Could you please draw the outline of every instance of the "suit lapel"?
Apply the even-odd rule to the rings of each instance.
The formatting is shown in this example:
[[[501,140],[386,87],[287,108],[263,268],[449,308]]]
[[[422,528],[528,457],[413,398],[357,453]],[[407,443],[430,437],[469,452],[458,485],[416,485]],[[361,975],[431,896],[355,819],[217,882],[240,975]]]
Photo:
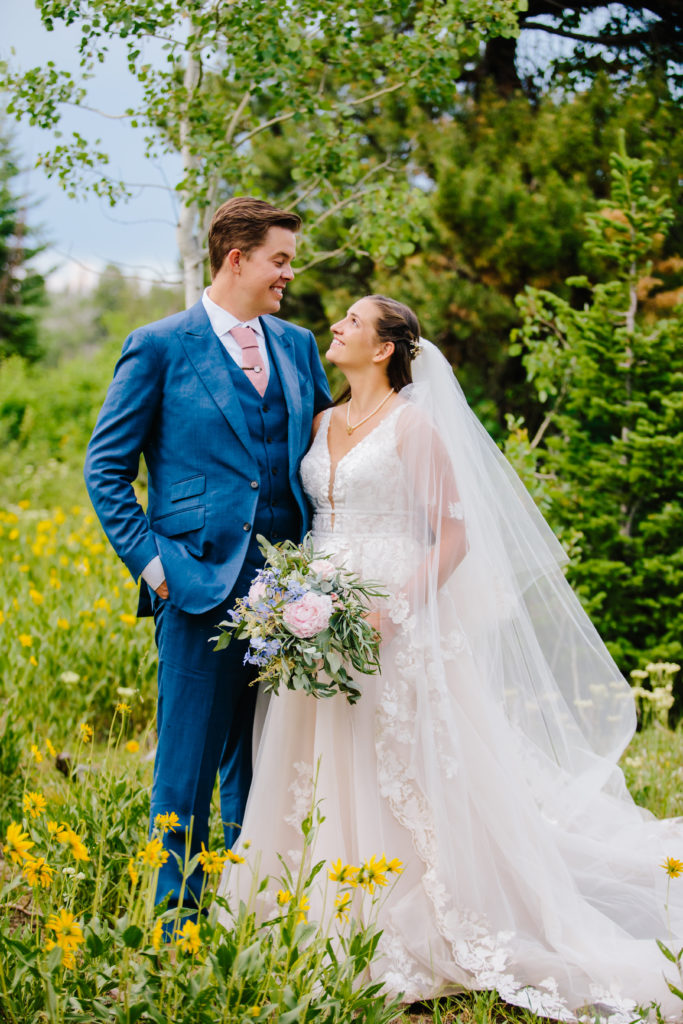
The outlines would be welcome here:
[[[270,317],[259,317],[269,346],[269,353],[276,365],[284,393],[288,414],[288,450],[290,471],[296,470],[299,451],[299,438],[302,415],[301,397],[298,380],[298,376],[293,357],[293,342],[282,323]]]
[[[220,348],[221,343],[211,326],[209,319],[200,300],[188,312],[188,321],[180,339],[188,358],[221,412],[250,456],[251,440],[244,412]]]

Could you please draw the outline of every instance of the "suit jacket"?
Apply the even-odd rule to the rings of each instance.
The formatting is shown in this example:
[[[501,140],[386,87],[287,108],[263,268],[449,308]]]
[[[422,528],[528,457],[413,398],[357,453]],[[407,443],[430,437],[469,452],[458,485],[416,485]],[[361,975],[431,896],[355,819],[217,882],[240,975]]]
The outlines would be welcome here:
[[[93,505],[109,539],[135,579],[157,554],[161,557],[172,603],[190,613],[199,614],[218,606],[230,592],[241,569],[251,537],[260,484],[258,464],[250,452],[249,429],[217,339],[201,301],[188,310],[133,331],[125,344],[86,453],[85,479]],[[309,524],[309,510],[297,471],[309,443],[313,416],[330,402],[329,390],[312,332],[267,314],[261,318],[272,359],[277,364],[288,410],[289,482],[302,516],[304,533]],[[149,473],[149,501],[146,515],[132,490],[142,452]]]

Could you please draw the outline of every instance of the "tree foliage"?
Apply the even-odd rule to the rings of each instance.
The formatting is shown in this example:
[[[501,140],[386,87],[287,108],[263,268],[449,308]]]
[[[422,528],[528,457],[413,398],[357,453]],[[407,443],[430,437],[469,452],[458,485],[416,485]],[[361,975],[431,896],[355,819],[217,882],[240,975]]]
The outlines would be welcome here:
[[[25,211],[21,207],[22,200],[13,184],[19,173],[8,139],[0,134],[0,360],[12,354],[18,354],[30,360],[38,358],[43,350],[39,338],[38,313],[45,299],[45,284],[43,276],[31,267],[31,260],[41,249],[29,243],[30,233],[26,223]]]
[[[404,164],[359,153],[366,110],[381,111],[388,97],[400,91],[436,106],[448,95],[466,57],[476,54],[488,34],[516,32],[515,14],[522,0],[460,0],[456,3],[433,0],[403,0],[388,5],[384,0],[295,0],[285,5],[256,0],[221,3],[199,0],[37,0],[41,16],[48,30],[59,20],[78,29],[82,78],[49,64],[22,73],[9,71],[4,80],[13,95],[9,111],[49,130],[57,130],[64,105],[87,103],[85,79],[105,56],[113,37],[125,43],[129,72],[137,79],[143,96],[136,108],[124,111],[131,124],[146,129],[147,155],[172,151],[181,154],[183,170],[176,189],[180,204],[178,239],[184,267],[187,299],[195,299],[201,289],[207,221],[220,196],[237,192],[263,194],[255,155],[263,141],[291,124],[298,137],[291,170],[292,186],[285,194],[267,198],[310,214],[319,226],[329,213],[345,208],[353,212],[353,228],[343,241],[344,247],[371,252],[373,258],[394,262],[412,248],[414,210],[420,194],[412,189]],[[76,132],[41,156],[41,165],[73,194],[88,186],[114,203],[127,195],[126,185],[107,176],[108,154]],[[309,257],[323,258],[312,236]]]
[[[526,450],[544,491],[552,523],[574,550],[573,582],[622,666],[631,668],[639,654],[678,660],[683,653],[683,611],[679,597],[683,588],[683,502],[680,483],[683,473],[683,319],[680,306],[659,319],[647,312],[646,300],[661,284],[652,273],[653,263],[674,217],[665,195],[652,187],[652,161],[628,157],[623,144],[612,157],[612,196],[587,218],[587,253],[609,269],[609,276],[595,284],[584,276],[571,278],[567,284],[589,298],[579,309],[552,292],[528,288],[518,301],[525,320],[517,337],[526,369],[546,412],[545,420]]]

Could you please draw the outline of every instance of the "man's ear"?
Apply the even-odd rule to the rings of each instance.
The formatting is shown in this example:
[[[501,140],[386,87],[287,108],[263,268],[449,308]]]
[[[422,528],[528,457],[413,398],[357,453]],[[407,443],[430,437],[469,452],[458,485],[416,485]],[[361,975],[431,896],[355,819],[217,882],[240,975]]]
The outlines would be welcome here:
[[[226,255],[223,262],[223,268],[235,274],[241,273],[241,266],[244,259],[244,254],[239,248],[233,248]]]

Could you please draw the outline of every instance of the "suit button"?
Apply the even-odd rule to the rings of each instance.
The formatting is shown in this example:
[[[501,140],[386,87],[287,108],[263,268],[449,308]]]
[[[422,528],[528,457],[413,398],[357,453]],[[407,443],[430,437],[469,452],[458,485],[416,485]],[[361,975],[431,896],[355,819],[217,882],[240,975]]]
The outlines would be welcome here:
[[[243,528],[244,532],[249,532],[251,528],[251,524],[247,522],[243,523]]]
[[[275,465],[272,469],[272,475],[276,476],[277,474],[278,476],[278,467],[276,466]]]
[[[262,406],[262,410],[264,413],[268,413],[270,409],[269,405],[266,403],[265,402]]]
[[[271,442],[272,444],[272,437],[268,436],[266,438],[266,443],[270,444]]]
[[[256,489],[258,488],[259,484],[257,480],[252,480],[250,484],[250,485],[252,489]]]

